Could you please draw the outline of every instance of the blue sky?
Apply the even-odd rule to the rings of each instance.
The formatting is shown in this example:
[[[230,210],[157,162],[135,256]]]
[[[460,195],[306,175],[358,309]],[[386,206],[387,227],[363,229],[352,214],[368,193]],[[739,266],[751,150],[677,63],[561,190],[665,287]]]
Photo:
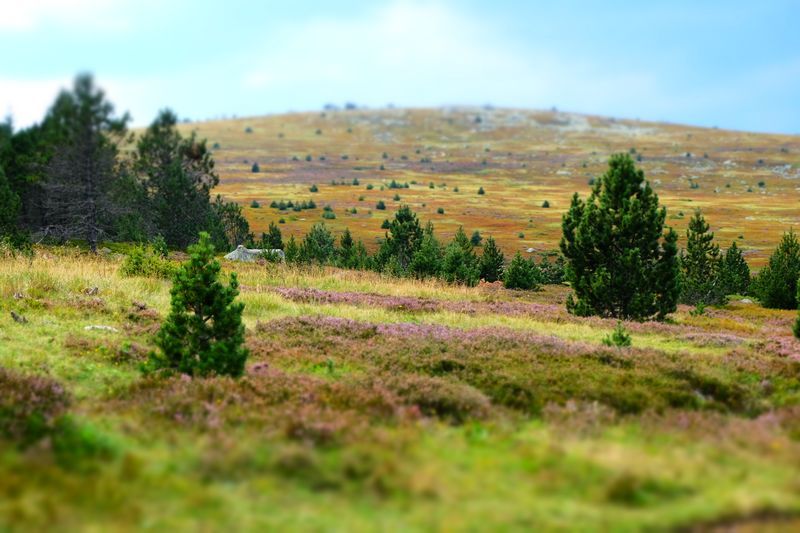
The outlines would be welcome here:
[[[446,0],[245,2],[241,0],[206,2],[198,0],[0,0],[0,113],[11,113],[18,127],[40,120],[58,90],[80,71],[92,71],[118,109],[131,111],[135,125],[147,124],[161,107],[172,107],[182,118],[201,119],[319,109],[325,104],[351,101],[372,107],[467,104],[559,109],[618,117],[647,119],[756,131],[800,134],[800,0],[724,1],[600,1]]]

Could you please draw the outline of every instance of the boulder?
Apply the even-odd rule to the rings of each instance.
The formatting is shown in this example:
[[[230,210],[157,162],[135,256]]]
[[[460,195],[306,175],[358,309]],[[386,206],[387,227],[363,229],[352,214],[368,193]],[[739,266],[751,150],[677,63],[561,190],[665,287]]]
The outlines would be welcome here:
[[[263,257],[265,253],[271,253],[276,255],[283,261],[286,259],[283,250],[277,249],[251,249],[247,248],[240,244],[236,249],[225,256],[225,259],[233,261],[253,262]]]

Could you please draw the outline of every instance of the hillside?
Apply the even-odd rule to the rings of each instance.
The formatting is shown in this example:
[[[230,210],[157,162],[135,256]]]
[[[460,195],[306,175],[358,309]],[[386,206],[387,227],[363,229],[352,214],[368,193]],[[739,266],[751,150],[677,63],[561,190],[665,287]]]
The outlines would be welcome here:
[[[783,231],[799,224],[800,136],[758,134],[554,112],[480,108],[449,109],[404,109],[327,111],[183,124],[184,133],[194,129],[213,146],[221,181],[216,191],[240,203],[257,235],[272,221],[285,220],[282,231],[287,235],[303,235],[313,223],[322,220],[322,206],[331,205],[337,219],[325,221],[337,231],[347,227],[371,249],[383,234],[381,223],[402,203],[407,203],[426,220],[432,220],[438,232],[448,238],[460,226],[494,236],[506,251],[556,248],[560,237],[560,219],[574,192],[589,194],[589,180],[605,171],[610,153],[632,151],[668,210],[668,223],[683,232],[693,210],[701,207],[723,247],[735,239],[745,249],[752,266],[761,266]],[[281,212],[268,206],[273,201],[313,200],[318,209]],[[410,187],[396,190],[387,188],[392,180]],[[386,204],[386,212],[374,209],[380,199]],[[261,171],[252,173],[254,161]],[[308,191],[316,183],[319,192]],[[250,207],[254,199],[261,207]],[[476,194],[482,186],[486,195]]]

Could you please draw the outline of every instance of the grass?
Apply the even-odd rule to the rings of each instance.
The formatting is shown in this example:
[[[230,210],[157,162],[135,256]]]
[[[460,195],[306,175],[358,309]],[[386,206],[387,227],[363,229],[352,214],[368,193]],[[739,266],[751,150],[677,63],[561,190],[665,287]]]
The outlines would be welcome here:
[[[71,398],[67,413],[75,426],[69,442],[84,455],[59,455],[46,441],[22,450],[15,441],[0,437],[0,529],[36,530],[55,525],[70,530],[190,529],[423,530],[501,529],[647,530],[735,524],[798,526],[800,507],[797,460],[800,444],[800,345],[791,335],[792,313],[764,309],[737,301],[695,318],[683,307],[665,324],[624,323],[632,338],[632,347],[605,347],[601,340],[616,327],[616,321],[573,317],[562,310],[567,288],[550,286],[539,292],[508,291],[488,285],[470,289],[431,282],[392,279],[366,272],[232,264],[242,284],[250,359],[243,379],[144,378],[138,368],[153,347],[153,335],[169,304],[169,280],[121,276],[121,260],[65,250],[39,249],[32,260],[0,258],[0,366],[20,376],[52,378],[65,387]],[[11,310],[28,318],[25,325],[11,320]],[[112,326],[116,331],[84,329],[93,325]]]

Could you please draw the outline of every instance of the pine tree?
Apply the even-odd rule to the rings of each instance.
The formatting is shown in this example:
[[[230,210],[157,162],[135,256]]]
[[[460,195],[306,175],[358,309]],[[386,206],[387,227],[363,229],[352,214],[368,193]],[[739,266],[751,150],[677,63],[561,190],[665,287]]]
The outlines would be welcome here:
[[[742,295],[747,294],[750,286],[750,280],[751,276],[749,267],[735,241],[734,241],[724,255],[721,270],[723,285],[727,294],[737,294]]]
[[[713,242],[714,234],[710,229],[701,212],[697,210],[691,219],[687,231],[687,248],[680,261],[682,273],[681,290],[681,302],[690,305],[721,305],[727,302],[727,295],[721,273],[721,261],[719,247]]]
[[[323,222],[313,225],[302,241],[299,251],[299,261],[306,263],[315,263],[321,265],[331,264],[335,258],[335,238]]]
[[[483,248],[483,253],[480,260],[480,278],[487,282],[496,282],[502,278],[505,259],[504,254],[497,246],[494,238],[490,236],[487,240]]]
[[[356,254],[355,243],[349,228],[345,228],[345,230],[341,236],[339,242],[340,242],[339,247],[337,250],[337,257],[338,255],[337,264],[343,268],[355,268],[357,259]]]
[[[20,206],[20,201],[19,197],[11,188],[2,167],[0,167],[0,239],[9,238],[17,233],[17,218]]]
[[[764,307],[782,309],[796,309],[798,305],[797,295],[798,279],[800,272],[800,244],[795,233],[791,230],[784,234],[780,243],[771,256],[767,265],[759,273],[754,283],[755,293]]]
[[[463,227],[459,227],[454,239],[449,243],[444,252],[444,256],[442,262],[442,275],[446,281],[453,283],[462,283],[472,287],[477,284],[479,280],[480,270],[478,259],[474,252],[472,244],[464,232]]]
[[[421,243],[418,250],[415,252],[409,267],[409,272],[419,278],[439,277],[442,266],[442,248],[434,234],[432,222],[428,222],[424,231]]]
[[[474,247],[479,247],[482,241],[482,237],[479,230],[475,230],[472,235],[470,239],[471,242]]]
[[[540,281],[540,274],[538,268],[532,259],[527,259],[522,256],[520,252],[517,252],[508,267],[504,273],[504,286],[508,289],[532,290],[538,288]]]
[[[167,109],[161,111],[137,142],[132,159],[132,171],[138,184],[145,192],[144,222],[148,231],[163,235],[170,246],[184,248],[195,238],[199,231],[212,229],[216,224],[218,215],[211,204],[211,191],[219,181],[211,151],[207,147],[205,140],[197,140],[195,132],[184,138],[177,129],[178,117],[171,111]],[[222,205],[217,210],[226,210]]]
[[[61,131],[58,142],[53,147],[53,155],[47,164],[44,202],[46,232],[64,239],[80,238],[86,241],[95,253],[100,239],[114,227],[115,218],[126,208],[114,201],[113,192],[115,183],[119,177],[117,162],[118,144],[123,140],[129,118],[127,114],[120,118],[114,118],[113,105],[107,100],[103,91],[96,87],[92,75],[80,75],[75,80],[73,90],[61,92],[45,120]]]
[[[295,263],[300,261],[300,248],[296,241],[294,235],[291,235],[285,246],[284,251],[285,255],[285,259],[287,263]]]
[[[382,267],[390,263],[396,266],[400,274],[406,273],[413,257],[420,246],[423,233],[416,214],[406,205],[402,205],[391,222],[378,254],[378,261]]]
[[[660,318],[675,310],[679,293],[676,236],[671,229],[664,235],[665,208],[659,208],[658,198],[644,178],[644,174],[627,154],[619,154],[611,157],[608,170],[595,184],[587,201],[582,201],[576,193],[562,221],[563,236],[559,247],[567,261],[566,276],[574,291],[567,301],[567,310],[578,315],[598,315],[608,317],[641,319]]]
[[[281,231],[279,227],[273,222],[270,222],[268,230],[267,237],[266,247],[270,249],[279,249],[283,250],[284,248]]]
[[[241,319],[244,304],[235,302],[238,292],[238,283],[235,272],[231,274],[228,287],[219,282],[220,265],[214,258],[214,250],[209,234],[202,232],[198,243],[189,247],[190,259],[180,268],[175,276],[171,293],[171,306],[169,315],[157,335],[156,343],[160,350],[151,354],[150,369],[167,369],[194,376],[227,375],[237,377],[242,375],[249,351],[243,346],[245,329]]]

